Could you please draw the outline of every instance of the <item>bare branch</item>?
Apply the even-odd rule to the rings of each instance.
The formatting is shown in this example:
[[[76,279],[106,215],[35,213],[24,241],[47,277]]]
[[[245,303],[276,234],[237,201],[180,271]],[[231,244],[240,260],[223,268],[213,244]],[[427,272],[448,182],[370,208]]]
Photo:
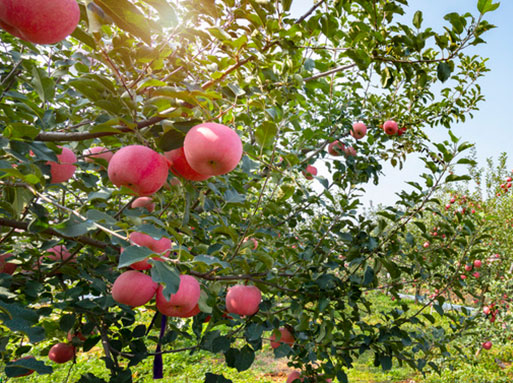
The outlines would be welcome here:
[[[302,22],[315,11],[315,10],[326,2],[326,0],[321,0],[323,1],[320,1],[309,9],[305,14],[298,19],[297,19],[295,23],[298,24]]]
[[[307,78],[305,78],[302,80],[306,82],[310,81],[323,77],[339,72],[344,71],[348,69],[350,69],[356,66],[355,62],[354,64],[350,64],[338,67],[325,72],[323,72]]]

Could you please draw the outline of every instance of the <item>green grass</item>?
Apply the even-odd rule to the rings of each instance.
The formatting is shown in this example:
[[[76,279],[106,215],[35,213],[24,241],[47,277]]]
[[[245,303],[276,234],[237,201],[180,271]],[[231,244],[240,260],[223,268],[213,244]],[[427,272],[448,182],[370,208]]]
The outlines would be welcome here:
[[[443,366],[442,375],[431,374],[426,377],[406,366],[400,367],[395,362],[391,371],[384,371],[373,366],[373,355],[369,352],[362,355],[354,364],[354,368],[347,371],[350,383],[503,383],[513,382],[513,367],[509,361],[513,361],[513,344],[503,346],[495,344],[491,351],[482,351],[477,359],[469,349],[469,363],[464,363],[460,360],[455,360],[452,365]],[[159,382],[203,383],[205,373],[210,372],[223,375],[235,383],[273,383],[284,382],[289,371],[286,358],[275,360],[268,344],[263,351],[259,352],[251,370],[239,373],[235,369],[227,367],[221,354],[213,355],[205,351],[200,351],[193,354],[183,353],[165,354],[163,357],[165,378]],[[77,382],[82,374],[91,373],[108,381],[109,373],[101,359],[103,351],[97,346],[87,353],[80,352],[77,356],[76,364],[69,363],[58,365],[48,360],[44,355],[49,345],[40,345],[32,351],[39,359],[54,367],[54,374],[39,376],[34,374],[30,376],[12,380],[12,382],[43,383],[65,382],[69,372],[69,383]],[[368,321],[377,321],[381,311],[386,311],[400,306],[400,302],[394,301],[382,294],[376,294],[369,297],[378,309],[369,314]],[[141,383],[154,382],[152,375],[153,358],[148,358],[132,369],[134,382]],[[410,311],[421,307],[409,301]],[[445,327],[448,323],[443,320],[438,323]],[[180,347],[190,345],[185,343],[175,346]]]
[[[210,372],[223,375],[235,383],[247,383],[251,382],[268,383],[274,382],[271,378],[264,376],[274,371],[272,366],[276,367],[277,363],[269,359],[269,352],[257,360],[251,370],[239,373],[234,369],[226,367],[223,358],[213,358],[209,352],[200,351],[192,355],[185,353],[167,354],[163,355],[164,373],[165,378],[159,382],[170,382],[203,383],[205,373]],[[75,364],[68,363],[61,365],[55,364],[44,357],[40,358],[54,367],[54,374],[39,376],[35,374],[23,378],[12,380],[30,383],[45,383],[64,382],[69,371],[71,373],[68,382],[76,382],[82,374],[91,373],[108,381],[109,374],[101,358],[100,350],[94,349],[87,353],[79,353]],[[139,364],[133,371],[133,382],[147,383],[154,382],[152,375],[152,368],[153,358],[148,358]]]

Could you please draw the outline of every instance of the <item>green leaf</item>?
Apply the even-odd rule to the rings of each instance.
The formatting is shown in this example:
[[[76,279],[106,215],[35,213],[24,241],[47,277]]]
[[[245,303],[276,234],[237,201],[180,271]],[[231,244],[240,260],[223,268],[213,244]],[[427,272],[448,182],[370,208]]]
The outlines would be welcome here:
[[[228,189],[224,194],[224,199],[226,203],[241,203],[245,201],[245,195],[241,194],[239,194],[236,190],[232,189]]]
[[[462,158],[457,161],[457,164],[463,164],[467,165],[476,166],[477,164],[477,162],[473,160],[466,158]]]
[[[201,254],[203,255],[199,255],[195,256],[193,261],[196,262],[203,263],[210,266],[213,265],[219,265],[223,268],[227,268],[230,266],[228,262],[220,261],[217,257]]]
[[[55,84],[53,80],[47,76],[46,72],[42,69],[34,66],[32,72],[33,78],[31,82],[36,92],[41,100],[45,102],[53,100],[55,93]]]
[[[36,372],[41,375],[46,374],[51,374],[53,371],[52,367],[45,365],[44,362],[36,360],[34,357],[29,357],[27,358],[19,359],[19,360],[7,363],[5,367],[5,372],[8,377],[16,377],[25,374],[28,370],[32,370]]]
[[[433,307],[438,314],[442,316],[444,315],[444,311],[441,305],[437,304],[433,304]]]
[[[365,271],[363,285],[368,285],[373,282],[375,275],[374,269],[369,266],[368,266]]]
[[[257,323],[252,323],[246,327],[245,334],[246,339],[250,342],[253,341],[260,339],[264,330],[264,328],[261,324]]]
[[[136,262],[141,261],[147,258],[153,254],[151,250],[146,247],[139,246],[133,245],[124,249],[119,258],[118,268],[127,267]]]
[[[96,49],[96,43],[94,39],[88,34],[84,32],[81,28],[77,27],[71,35],[73,37],[79,41],[85,44],[93,49]]]
[[[273,350],[274,356],[275,358],[279,358],[286,357],[291,353],[292,349],[288,344],[282,343],[279,346]]]
[[[213,309],[210,305],[209,307],[208,300],[209,296],[208,295],[204,290],[201,290],[199,302],[198,300],[198,306],[201,312],[207,313],[210,314],[213,312]]]
[[[341,369],[337,369],[337,378],[339,382],[340,383],[348,383],[348,378],[346,373],[340,368]]]
[[[457,149],[458,153],[460,153],[470,148],[474,147],[474,144],[469,142],[463,142]]]
[[[240,350],[231,348],[225,353],[225,357],[226,363],[229,367],[236,368],[238,372],[244,371],[250,368],[255,358],[255,354],[253,350],[250,346],[246,345]]]
[[[4,135],[9,138],[26,138],[33,139],[39,134],[40,130],[37,126],[21,123],[15,122],[8,125],[4,131]]]
[[[450,22],[452,26],[454,31],[458,34],[464,33],[463,32],[466,25],[466,19],[455,12],[453,12],[444,16],[444,19],[449,21]]]
[[[172,267],[164,262],[153,260],[148,261],[152,264],[151,275],[154,282],[164,284],[163,294],[166,300],[169,300],[171,295],[176,293],[180,285],[180,278],[179,274],[176,269]]]
[[[135,227],[135,231],[141,232],[149,235],[154,239],[158,240],[164,237],[168,237],[168,233],[164,230],[152,224],[143,224]]]
[[[30,149],[38,160],[49,161],[54,161],[54,162],[58,161],[57,156],[54,151],[47,147],[44,143],[40,142],[32,142],[28,144]]]
[[[89,220],[85,221],[82,221],[77,218],[73,216],[72,217],[52,227],[57,231],[57,232],[68,237],[75,237],[80,236],[86,234],[90,230],[96,229],[94,222]]]
[[[479,0],[477,5],[478,11],[482,14],[484,14],[488,12],[496,10],[500,5],[500,3],[493,3],[493,0]]]
[[[221,335],[221,336],[216,337],[212,342],[212,346],[211,350],[213,353],[226,352],[230,347],[231,341],[229,337]]]
[[[14,199],[11,203],[11,205],[17,217],[18,216],[19,216],[23,210],[24,210],[28,203],[32,200],[33,196],[32,192],[31,192],[25,188],[21,187],[18,187],[14,189]]]
[[[60,328],[63,332],[67,332],[71,330],[73,328],[76,319],[74,314],[66,314],[61,317],[59,323]]]
[[[379,361],[383,370],[383,371],[387,371],[391,369],[392,367],[392,358],[389,356],[383,356],[383,355],[379,357]]]
[[[236,97],[241,97],[245,95],[245,94],[244,90],[239,87],[238,84],[234,83],[229,83],[231,84],[227,84],[228,87],[233,93]]]
[[[90,220],[98,223],[102,223],[111,226],[116,224],[117,220],[108,214],[95,209],[87,210],[86,217]]]
[[[150,26],[148,17],[141,13],[137,7],[136,7],[130,2],[126,0],[93,0],[107,15],[111,17],[117,26],[124,30],[141,39],[148,44],[151,44],[151,30],[155,28],[154,24]]]
[[[423,16],[422,11],[419,10],[415,12],[413,19],[413,25],[418,29],[420,29],[422,24],[423,18]]]
[[[219,375],[211,373],[206,373],[204,383],[233,383],[231,380],[227,379],[222,375]]]
[[[43,328],[39,327],[31,327],[38,323],[39,316],[36,312],[21,305],[16,303],[6,303],[0,300],[0,319],[10,330],[23,332],[29,336],[31,342],[39,342],[45,338],[45,333]]]
[[[472,179],[471,177],[467,175],[459,176],[453,174],[448,176],[447,176],[445,180],[447,182],[466,181],[468,181]]]
[[[446,62],[441,62],[438,64],[437,71],[437,75],[439,80],[443,82],[445,82],[448,78],[449,80],[452,71],[452,67]]]
[[[99,378],[93,374],[91,373],[87,373],[83,375],[82,375],[80,379],[77,383],[108,383],[103,379]]]
[[[371,63],[371,58],[367,52],[362,49],[351,49],[346,52],[346,55],[354,61],[357,65],[359,69],[363,71],[366,70]]]
[[[101,337],[99,336],[89,336],[85,341],[83,345],[83,351],[86,352],[93,348],[101,339]]]
[[[157,145],[161,150],[166,151],[170,151],[182,147],[184,142],[185,137],[185,133],[177,129],[171,128],[159,137],[158,142],[157,140]]]
[[[256,139],[259,144],[264,147],[271,146],[277,133],[278,133],[278,129],[275,123],[270,121],[265,121],[257,127],[255,133]]]
[[[175,8],[169,3],[165,0],[143,0],[154,8],[159,12],[159,22],[166,27],[175,27],[178,23],[178,18],[176,14]]]
[[[111,197],[112,193],[112,191],[97,191],[99,192],[94,192],[89,194],[88,197],[88,202],[90,202],[94,200],[107,200]]]
[[[281,0],[281,3],[284,11],[288,12],[290,9],[292,2],[292,0]]]

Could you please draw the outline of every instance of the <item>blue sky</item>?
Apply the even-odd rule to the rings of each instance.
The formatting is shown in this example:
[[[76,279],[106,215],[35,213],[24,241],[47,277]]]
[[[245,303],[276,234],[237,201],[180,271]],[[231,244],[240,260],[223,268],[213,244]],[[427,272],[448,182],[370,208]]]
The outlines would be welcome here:
[[[476,143],[479,164],[484,167],[486,158],[490,157],[497,158],[500,153],[509,151],[511,157],[508,162],[509,168],[513,170],[513,120],[510,113],[513,113],[513,23],[511,18],[513,14],[513,0],[502,0],[499,8],[495,11],[485,15],[485,19],[498,27],[482,36],[488,42],[465,50],[469,54],[478,54],[489,59],[487,66],[492,70],[479,82],[486,100],[480,104],[480,110],[474,113],[474,119],[468,120],[463,124],[453,125],[453,132],[464,140]],[[469,12],[478,17],[477,0],[411,0],[409,10],[405,21],[411,22],[412,15],[417,10],[422,10],[424,17],[423,27],[430,26],[436,31],[442,31],[447,22],[442,18],[446,14],[452,12],[464,13]],[[396,200],[395,193],[407,187],[404,182],[419,179],[418,175],[422,170],[420,161],[413,158],[406,162],[406,167],[402,171],[386,166],[385,171],[385,176],[379,186],[369,185],[364,199],[368,204],[371,200],[374,204],[391,204]],[[293,14],[298,15],[305,13],[314,3],[310,0],[294,0],[292,6]],[[442,140],[447,136],[444,128],[439,127],[426,132],[437,140]],[[397,186],[404,183],[404,187]]]

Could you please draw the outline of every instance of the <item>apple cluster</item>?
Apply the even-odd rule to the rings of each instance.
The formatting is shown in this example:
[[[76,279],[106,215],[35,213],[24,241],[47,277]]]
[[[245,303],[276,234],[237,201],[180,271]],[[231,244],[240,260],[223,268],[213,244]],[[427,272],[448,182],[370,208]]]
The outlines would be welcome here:
[[[500,184],[500,191],[497,192],[496,196],[498,197],[508,192],[512,186],[512,177],[507,177],[504,183]]]
[[[214,123],[204,123],[191,128],[186,134],[183,147],[167,152],[162,155],[150,148],[142,145],[130,145],[122,148],[115,153],[108,149],[100,146],[89,148],[82,153],[86,162],[91,162],[108,163],[108,175],[111,182],[118,187],[126,186],[135,194],[142,197],[133,202],[132,207],[144,207],[151,213],[155,207],[151,199],[145,197],[154,194],[166,183],[170,169],[176,175],[191,181],[202,181],[214,176],[226,174],[232,171],[237,166],[241,159],[243,150],[241,140],[235,131],[225,125]],[[51,175],[50,183],[61,183],[67,181],[75,174],[77,157],[69,148],[60,147],[61,153],[57,155],[58,161],[48,161]]]
[[[353,157],[357,155],[356,149],[351,146],[347,146],[339,141],[340,140],[336,140],[328,144],[328,153],[333,156],[337,157],[338,156],[344,155],[347,157],[353,156]],[[367,126],[361,122],[357,122],[352,125],[350,132],[351,136],[358,140],[364,138],[367,132]],[[306,169],[302,172],[307,180],[312,180],[314,175],[315,177],[318,171],[317,168],[311,165],[307,165]]]
[[[184,274],[180,276],[179,288],[175,294],[171,294],[168,300],[164,295],[164,286],[160,285],[153,281],[151,277],[139,271],[131,270],[122,273],[115,281],[112,287],[111,293],[114,300],[119,303],[134,307],[145,305],[155,296],[157,310],[164,315],[171,317],[187,318],[192,317],[200,313],[199,302],[201,291],[201,287],[198,281],[193,276]],[[257,313],[261,300],[261,291],[255,286],[238,284],[233,286],[228,289],[225,302],[227,312],[241,316],[250,316]]]
[[[348,157],[357,155],[356,149],[351,146],[347,146],[338,140],[336,140],[328,144],[328,153],[333,156],[339,156],[344,155]],[[406,127],[399,128],[397,123],[393,120],[389,120],[379,127],[388,135],[395,135],[402,136],[406,131]],[[349,133],[351,136],[357,140],[364,138],[367,133],[367,126],[362,122],[354,122]],[[304,172],[306,179],[313,179],[309,174],[317,175],[317,169],[309,165]]]
[[[457,206],[461,206],[461,209],[459,211],[456,207],[454,210],[454,214],[460,213],[464,214],[468,213],[475,214],[477,210],[481,209],[481,205],[471,201],[466,195],[460,196],[454,194],[449,201],[445,206],[445,210],[448,210]]]

